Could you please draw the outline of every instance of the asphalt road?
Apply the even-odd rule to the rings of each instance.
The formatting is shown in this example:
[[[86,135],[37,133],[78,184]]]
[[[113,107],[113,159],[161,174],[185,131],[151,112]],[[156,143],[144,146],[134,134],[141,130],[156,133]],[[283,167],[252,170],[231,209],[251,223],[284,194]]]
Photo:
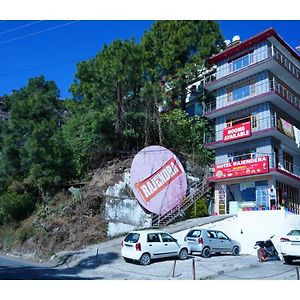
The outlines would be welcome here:
[[[297,268],[300,269],[300,262],[296,261],[291,265],[284,264],[283,261],[272,261],[259,263],[255,256],[247,255],[234,256],[230,255],[213,255],[209,258],[204,258],[199,255],[194,255],[183,261],[171,259],[154,260],[149,266],[142,266],[136,263],[126,263],[122,258],[117,251],[99,251],[98,256],[94,254],[83,257],[70,263],[65,263],[56,267],[44,264],[39,264],[21,260],[0,256],[0,280],[76,280],[93,279],[116,280],[225,280],[297,280]]]
[[[24,260],[11,258],[4,256],[0,256],[0,280],[65,280],[69,279],[74,280],[78,280],[88,279],[78,274],[80,270],[74,267],[69,268],[67,267],[62,268],[58,267],[54,267],[46,264],[41,264],[30,262]],[[101,279],[96,276],[93,278],[87,278],[89,279]]]

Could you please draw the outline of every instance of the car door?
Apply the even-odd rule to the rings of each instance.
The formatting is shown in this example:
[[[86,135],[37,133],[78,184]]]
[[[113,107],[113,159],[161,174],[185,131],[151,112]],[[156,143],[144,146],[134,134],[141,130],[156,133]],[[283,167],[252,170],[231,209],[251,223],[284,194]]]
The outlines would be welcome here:
[[[160,234],[162,241],[162,257],[168,257],[175,256],[177,255],[179,250],[179,246],[176,240],[170,235],[166,233],[160,233]]]
[[[217,238],[218,244],[218,251],[221,252],[227,252],[232,250],[232,243],[229,237],[222,232],[220,231],[216,231],[216,232],[218,239]]]
[[[204,247],[208,246],[211,250],[212,251],[217,251],[219,247],[219,241],[217,236],[216,231],[211,230],[207,230],[206,232],[206,236],[204,240],[204,244],[203,247]]]
[[[156,258],[162,257],[162,252],[163,254],[162,247],[162,243],[160,237],[161,236],[157,233],[148,233],[147,236],[147,249],[151,256],[151,257]]]

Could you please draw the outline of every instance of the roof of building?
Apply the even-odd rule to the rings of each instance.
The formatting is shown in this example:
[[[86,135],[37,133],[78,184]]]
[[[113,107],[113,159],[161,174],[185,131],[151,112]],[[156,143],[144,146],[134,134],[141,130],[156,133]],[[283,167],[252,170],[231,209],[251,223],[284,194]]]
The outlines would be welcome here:
[[[221,52],[212,56],[208,60],[209,63],[214,64],[223,60],[238,52],[248,48],[258,43],[267,39],[272,36],[278,40],[296,59],[300,61],[300,55],[289,45],[281,38],[273,28],[270,28],[248,39],[233,46],[229,47]]]

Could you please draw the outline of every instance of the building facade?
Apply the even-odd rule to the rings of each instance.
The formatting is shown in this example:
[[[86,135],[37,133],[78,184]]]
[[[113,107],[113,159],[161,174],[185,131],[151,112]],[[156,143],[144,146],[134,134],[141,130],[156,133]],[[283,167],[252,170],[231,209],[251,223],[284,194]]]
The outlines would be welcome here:
[[[215,100],[209,103],[205,103],[203,115],[211,121],[214,127],[214,132],[205,137],[205,143],[207,148],[215,150],[215,164],[209,178],[215,184],[214,211],[220,214],[235,213],[239,210],[276,209],[280,206],[286,206],[292,211],[299,213],[300,190],[300,56],[273,29],[269,29],[245,41],[229,45],[226,49],[210,58],[210,63],[216,65],[216,72],[204,87],[215,95]]]

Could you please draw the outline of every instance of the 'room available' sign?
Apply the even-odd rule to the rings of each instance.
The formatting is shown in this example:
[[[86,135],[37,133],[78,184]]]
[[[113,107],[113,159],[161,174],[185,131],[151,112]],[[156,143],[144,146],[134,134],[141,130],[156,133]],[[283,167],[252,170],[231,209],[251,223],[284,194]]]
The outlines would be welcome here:
[[[224,128],[223,133],[223,142],[228,142],[234,140],[243,138],[251,136],[251,122],[249,121],[250,122],[246,122],[229,127]]]

